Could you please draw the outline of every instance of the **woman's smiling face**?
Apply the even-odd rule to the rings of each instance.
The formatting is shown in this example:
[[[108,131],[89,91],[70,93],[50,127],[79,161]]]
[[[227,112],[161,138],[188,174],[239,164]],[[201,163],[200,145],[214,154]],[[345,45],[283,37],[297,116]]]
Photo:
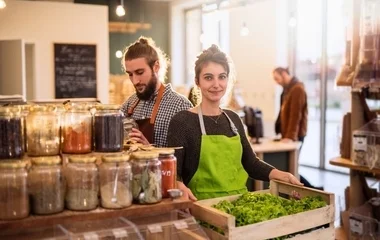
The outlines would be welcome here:
[[[213,62],[207,62],[203,67],[199,75],[198,84],[197,84],[201,91],[203,100],[207,100],[211,102],[219,102],[224,95],[226,91],[228,84],[228,75],[226,69],[221,65],[217,63]]]

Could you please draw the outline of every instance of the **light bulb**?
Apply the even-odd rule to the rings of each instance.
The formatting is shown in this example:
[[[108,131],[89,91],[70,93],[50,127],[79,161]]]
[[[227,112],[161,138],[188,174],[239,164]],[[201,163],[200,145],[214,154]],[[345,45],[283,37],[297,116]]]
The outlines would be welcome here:
[[[126,13],[124,8],[123,5],[118,5],[116,9],[116,12],[117,16],[121,17],[125,15],[125,13]]]
[[[115,54],[116,56],[116,58],[122,58],[123,55],[122,51],[118,50],[117,50]]]
[[[0,9],[4,9],[6,6],[5,0],[0,0]]]
[[[246,23],[243,23],[242,27],[240,31],[240,35],[244,37],[249,35],[249,29],[246,25]]]
[[[292,17],[290,18],[288,23],[289,27],[293,27],[292,28],[296,27],[297,23],[297,21],[295,17]]]

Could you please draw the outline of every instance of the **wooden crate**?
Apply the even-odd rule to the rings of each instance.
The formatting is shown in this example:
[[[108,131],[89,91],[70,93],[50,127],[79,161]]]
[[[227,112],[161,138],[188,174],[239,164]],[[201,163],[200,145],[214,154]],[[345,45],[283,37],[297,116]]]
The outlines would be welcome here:
[[[231,215],[218,210],[211,206],[223,200],[235,201],[240,195],[204,200],[199,201],[194,203],[192,207],[192,215],[197,219],[210,224],[223,230],[226,235],[222,235],[213,230],[204,228],[205,231],[212,240],[222,240],[229,239],[234,240],[247,239],[254,240],[269,239],[299,232],[328,224],[329,228],[321,228],[304,234],[300,234],[292,238],[299,240],[335,240],[334,220],[335,210],[334,194],[324,192],[304,187],[297,186],[277,181],[271,181],[269,190],[258,191],[254,193],[270,193],[278,197],[280,193],[290,195],[295,191],[299,193],[302,198],[308,196],[321,196],[327,204],[325,207],[313,210],[266,221],[254,224],[238,227],[235,226],[235,217]]]

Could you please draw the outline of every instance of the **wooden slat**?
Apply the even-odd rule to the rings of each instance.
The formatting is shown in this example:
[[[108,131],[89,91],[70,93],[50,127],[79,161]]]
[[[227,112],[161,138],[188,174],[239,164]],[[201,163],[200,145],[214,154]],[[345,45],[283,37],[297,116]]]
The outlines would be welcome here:
[[[147,30],[151,29],[151,24],[149,23],[143,23],[129,22],[131,23],[123,22],[109,22],[109,32],[116,33],[134,33],[138,31],[136,30]]]
[[[329,204],[334,204],[334,194],[314,189],[301,186],[298,186],[282,182],[279,182],[278,189],[279,193],[287,194],[292,196],[292,192],[295,191],[299,193],[301,197],[302,198],[308,196],[321,196],[326,203]]]
[[[188,229],[179,229],[177,233],[178,235],[178,239],[185,240],[206,240],[206,238],[197,234],[197,233]]]
[[[335,210],[334,206],[329,206],[321,208],[296,214],[258,223],[256,224],[239,227],[232,229],[229,232],[233,239],[254,239],[261,240],[273,238],[283,236],[292,233],[294,233],[309,229],[329,223],[334,221],[334,214]]]
[[[205,227],[202,227],[202,229],[211,240],[225,240],[229,239],[227,237],[222,235],[217,232]]]
[[[198,202],[194,202],[191,208],[191,212],[194,217],[198,220],[200,220],[208,223],[212,225],[220,228],[226,231],[235,227],[235,217],[229,214],[223,212],[212,207],[199,204]]]
[[[149,205],[133,205],[128,208],[117,210],[110,210],[101,208],[91,211],[86,212],[74,211],[65,210],[64,212],[52,215],[42,216],[31,216],[27,218],[19,220],[9,221],[0,221],[0,230],[7,229],[15,228],[40,227],[59,224],[62,224],[66,222],[94,220],[105,218],[125,217],[134,216],[142,216],[147,215],[160,214],[168,212],[177,209],[186,209],[192,207],[192,202],[188,200],[177,200],[173,201],[169,199],[164,199],[163,201],[157,204]]]
[[[335,231],[334,227],[330,227],[326,229],[321,229],[313,231],[312,232],[299,235],[296,236],[292,238],[289,239],[294,240],[317,240],[335,240]]]
[[[375,175],[374,177],[380,178],[380,169],[378,168],[370,169],[367,167],[358,165],[351,161],[351,160],[338,157],[330,160],[330,164],[332,165],[349,168],[353,170],[361,171],[371,173]]]

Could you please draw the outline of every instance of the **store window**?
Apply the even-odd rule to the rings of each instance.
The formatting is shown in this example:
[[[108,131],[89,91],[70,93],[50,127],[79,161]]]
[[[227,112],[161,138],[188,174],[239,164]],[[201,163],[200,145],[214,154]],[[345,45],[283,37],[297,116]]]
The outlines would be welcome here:
[[[295,74],[305,85],[308,96],[309,117],[308,122],[308,131],[303,148],[301,152],[299,162],[304,165],[323,168],[330,170],[347,172],[347,169],[335,167],[329,164],[329,160],[340,155],[340,140],[342,128],[342,121],[344,114],[350,110],[350,97],[349,90],[335,86],[335,78],[345,61],[345,49],[347,10],[346,1],[342,0],[326,1],[328,0],[297,0],[297,17],[295,49],[296,48]],[[327,12],[323,12],[324,5],[327,9]],[[321,97],[325,94],[325,102]],[[326,57],[322,57],[325,52]],[[322,27],[326,23],[325,28]]]

